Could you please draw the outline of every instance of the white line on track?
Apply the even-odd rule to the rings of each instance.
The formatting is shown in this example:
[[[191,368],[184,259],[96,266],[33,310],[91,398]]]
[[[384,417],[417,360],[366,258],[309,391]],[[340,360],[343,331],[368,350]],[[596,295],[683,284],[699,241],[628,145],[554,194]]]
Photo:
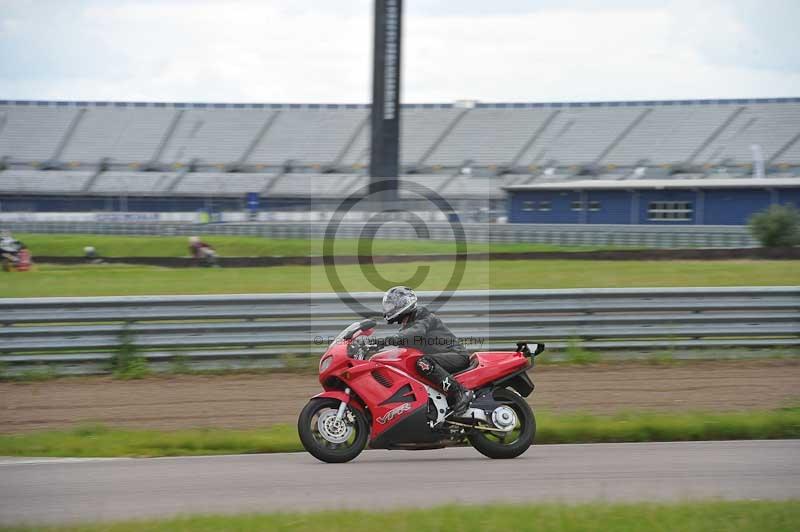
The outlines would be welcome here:
[[[25,465],[48,464],[80,463],[85,462],[111,461],[128,460],[133,460],[133,458],[119,457],[96,457],[88,458],[66,457],[0,457],[0,467],[7,466]]]

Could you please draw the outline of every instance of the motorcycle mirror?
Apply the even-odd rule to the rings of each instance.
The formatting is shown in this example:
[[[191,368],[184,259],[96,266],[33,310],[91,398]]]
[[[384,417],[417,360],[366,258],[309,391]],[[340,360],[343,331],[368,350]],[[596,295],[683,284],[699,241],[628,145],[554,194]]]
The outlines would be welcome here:
[[[360,322],[360,330],[363,330],[362,331],[375,328],[377,325],[376,321],[371,319],[365,319]]]

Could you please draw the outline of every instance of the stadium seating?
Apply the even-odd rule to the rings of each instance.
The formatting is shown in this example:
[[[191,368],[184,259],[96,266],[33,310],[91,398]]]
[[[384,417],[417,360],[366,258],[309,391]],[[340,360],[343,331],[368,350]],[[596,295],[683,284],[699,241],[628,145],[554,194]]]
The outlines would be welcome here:
[[[431,155],[428,162],[443,166],[457,166],[468,160],[479,166],[498,165],[507,165],[512,161],[526,141],[549,114],[543,109],[503,109],[479,108],[467,111],[463,118],[453,129],[447,137]]]
[[[7,157],[15,161],[28,162],[39,162],[48,160],[55,154],[62,138],[77,114],[77,109],[62,107],[36,107],[8,105],[0,105],[0,157]]]
[[[53,194],[62,193],[241,197],[246,191],[281,197],[345,196],[366,184],[370,133],[368,105],[193,104],[82,102],[0,102],[0,192]],[[401,170],[411,173],[401,181],[402,194],[413,194],[419,184],[450,197],[499,196],[502,185],[564,179],[580,174],[583,178],[634,179],[669,176],[671,172],[726,172],[731,175],[751,172],[756,144],[769,171],[797,175],[800,164],[800,98],[765,100],[526,104],[404,105],[401,115]]]
[[[455,177],[444,174],[432,174],[428,175],[420,174],[414,174],[401,177],[399,188],[401,197],[409,198],[420,197],[427,197],[431,191],[438,194],[442,192],[443,188]]]
[[[176,173],[158,172],[138,172],[108,171],[99,175],[86,192],[88,194],[150,195],[160,195],[168,190],[177,177]]]
[[[108,158],[118,163],[127,164],[149,162],[163,138],[170,120],[174,112],[166,112],[162,109],[150,108],[120,108],[112,107],[91,109],[82,114],[67,142],[60,158],[67,162],[97,162],[104,158]]]
[[[200,193],[204,195],[227,196],[242,196],[249,192],[261,192],[275,179],[275,174],[259,173],[248,173],[198,172],[184,174],[176,183],[171,192],[178,195],[194,195]]]
[[[596,162],[606,148],[614,142],[620,134],[644,109],[629,107],[617,107],[615,108],[578,108],[561,110],[537,141],[533,143],[519,161],[521,166],[557,164],[561,166],[592,164]]]
[[[401,140],[400,144],[401,164],[408,166],[412,166],[424,161],[430,150],[464,110],[456,108],[423,108],[414,107],[404,109],[401,115]]]
[[[170,164],[188,164],[195,159],[206,165],[222,165],[237,161],[245,152],[262,127],[273,117],[275,111],[247,109],[212,109],[194,109],[176,110],[174,131],[165,144],[161,156],[161,161]]]
[[[270,165],[279,165],[288,160],[296,161],[312,166],[322,166],[335,163],[351,137],[356,133],[356,129],[367,117],[367,109],[290,109],[282,111],[250,155],[249,162]]]
[[[492,177],[459,175],[452,179],[441,187],[437,192],[444,197],[449,198],[471,198],[500,199],[505,196],[500,186],[507,184],[504,179],[501,181]]]
[[[698,162],[716,164],[721,164],[727,161],[731,164],[743,164],[752,163],[753,159],[752,145],[758,143],[766,160],[777,164],[800,161],[800,142],[795,142],[787,151],[771,161],[769,159],[800,133],[798,122],[800,115],[800,103],[777,106],[765,104],[748,105],[736,118],[725,131],[698,156]]]
[[[44,171],[11,169],[0,172],[0,191],[16,193],[72,193],[81,192],[92,175],[92,172],[80,171]]]
[[[309,197],[317,199],[323,199],[329,197],[345,197],[351,192],[356,190],[361,186],[366,185],[366,181],[362,184],[356,185],[350,190],[350,183],[359,180],[360,176],[351,174],[347,175],[341,174],[316,174],[302,173],[300,174],[287,174],[276,178],[273,186],[268,189],[269,195],[280,197]]]

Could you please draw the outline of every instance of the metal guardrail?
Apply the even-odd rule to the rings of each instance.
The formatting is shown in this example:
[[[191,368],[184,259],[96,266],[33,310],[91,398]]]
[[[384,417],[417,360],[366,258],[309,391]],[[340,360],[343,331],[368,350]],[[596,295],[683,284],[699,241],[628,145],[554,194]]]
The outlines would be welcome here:
[[[0,363],[8,375],[50,365],[56,372],[82,374],[108,372],[110,360],[126,338],[158,371],[178,362],[197,369],[285,366],[295,357],[319,356],[329,341],[348,323],[358,318],[346,303],[354,300],[374,309],[380,300],[380,293],[357,293],[342,301],[334,294],[294,294],[219,296],[174,296],[0,299]],[[582,348],[613,353],[661,350],[680,355],[681,350],[701,348],[775,348],[796,349],[800,344],[800,287],[741,287],[729,288],[596,289],[493,291],[458,291],[437,312],[471,351],[509,349],[520,339],[544,341],[556,352],[578,341]],[[422,303],[438,295],[422,292]]]
[[[567,224],[509,224],[465,223],[463,227],[468,242],[490,243],[531,243],[561,245],[611,246],[627,246],[649,248],[734,248],[755,247],[759,245],[744,226],[686,226]],[[58,222],[7,222],[2,225],[15,232],[141,235],[191,235],[195,234],[214,235],[255,236],[273,238],[324,238],[328,224],[316,222],[227,223],[223,224],[139,223]],[[403,223],[395,223],[382,226],[378,237],[392,239],[419,239],[413,227]],[[454,240],[452,228],[448,223],[433,222],[425,224],[432,240]],[[342,223],[337,232],[337,238],[360,238],[365,223]]]

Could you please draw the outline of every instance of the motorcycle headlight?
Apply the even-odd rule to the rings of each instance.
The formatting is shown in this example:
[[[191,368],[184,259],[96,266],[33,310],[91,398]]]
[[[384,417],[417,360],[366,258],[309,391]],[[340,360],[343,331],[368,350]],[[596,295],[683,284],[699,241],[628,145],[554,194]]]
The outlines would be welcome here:
[[[323,358],[321,362],[320,361],[319,372],[321,373],[327,370],[330,366],[332,362],[332,356],[328,356],[328,357]]]

